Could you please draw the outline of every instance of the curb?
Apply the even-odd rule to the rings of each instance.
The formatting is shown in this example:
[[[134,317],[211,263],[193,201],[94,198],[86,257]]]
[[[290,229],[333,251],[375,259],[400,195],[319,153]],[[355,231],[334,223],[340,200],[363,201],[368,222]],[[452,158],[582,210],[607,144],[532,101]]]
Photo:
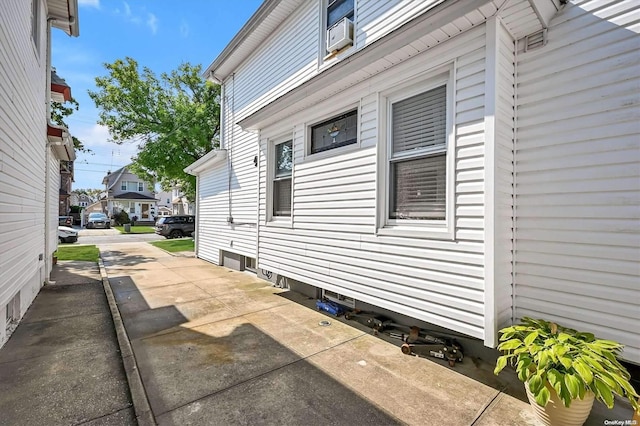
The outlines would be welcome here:
[[[132,399],[133,406],[137,422],[141,426],[155,426],[157,425],[150,406],[147,394],[141,379],[135,357],[118,308],[106,272],[101,256],[98,261],[103,286],[108,302],[117,336],[119,347]]]

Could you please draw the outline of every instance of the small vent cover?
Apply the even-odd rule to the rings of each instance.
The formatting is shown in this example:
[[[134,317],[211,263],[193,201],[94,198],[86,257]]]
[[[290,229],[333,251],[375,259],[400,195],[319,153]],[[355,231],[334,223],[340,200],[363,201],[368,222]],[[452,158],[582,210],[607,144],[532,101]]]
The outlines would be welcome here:
[[[525,37],[525,41],[524,50],[525,52],[531,50],[545,46],[547,43],[547,29],[544,29],[537,32],[531,34]]]

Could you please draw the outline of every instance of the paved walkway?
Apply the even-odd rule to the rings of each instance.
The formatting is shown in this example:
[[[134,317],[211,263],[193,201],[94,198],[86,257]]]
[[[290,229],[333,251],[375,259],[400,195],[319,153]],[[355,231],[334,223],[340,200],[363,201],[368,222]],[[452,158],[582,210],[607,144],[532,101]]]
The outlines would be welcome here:
[[[228,270],[191,257],[173,256],[144,242],[100,246],[108,276],[101,282],[97,267],[83,263],[59,263],[53,275],[54,284],[43,288],[12,337],[0,351],[0,425],[62,425],[79,424],[102,425],[228,425],[395,425],[534,425],[530,407],[523,399],[522,384],[509,381],[509,375],[493,376],[493,364],[470,356],[452,369],[440,362],[402,355],[398,346],[371,335],[367,329],[313,310],[313,301],[293,292],[279,290],[250,274]],[[619,403],[613,412],[597,402],[586,425],[603,425],[605,420],[629,420],[632,410]]]
[[[456,371],[433,361],[403,355],[398,347],[373,336],[365,330],[352,327],[305,306],[310,302],[300,295],[274,288],[252,275],[215,266],[198,259],[176,258],[148,244],[100,246],[105,267],[129,337],[153,414],[160,425],[274,424],[291,425],[349,424],[386,425],[394,424],[441,425],[446,424],[475,425],[512,424],[533,424],[528,404],[461,374],[464,369],[477,369],[471,361],[456,366]],[[502,386],[497,379],[488,376],[498,389]],[[320,321],[331,320],[331,326],[321,326]]]
[[[0,425],[68,425],[75,424],[98,425],[129,425],[136,424],[126,378],[110,312],[97,265],[90,262],[60,262],[55,268],[51,278],[57,283],[43,287],[13,335],[0,351]]]

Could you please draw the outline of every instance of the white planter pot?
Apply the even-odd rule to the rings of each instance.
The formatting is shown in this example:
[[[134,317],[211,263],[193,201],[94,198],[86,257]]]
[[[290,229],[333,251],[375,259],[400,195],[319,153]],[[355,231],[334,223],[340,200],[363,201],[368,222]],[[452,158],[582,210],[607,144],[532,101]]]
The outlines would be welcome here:
[[[587,392],[582,400],[578,399],[572,400],[569,408],[565,407],[553,388],[547,385],[547,389],[549,390],[551,395],[546,407],[541,407],[535,400],[534,396],[530,391],[528,386],[525,382],[526,393],[535,415],[538,420],[545,426],[582,426],[587,419],[591,411],[594,401],[595,395],[591,392]]]

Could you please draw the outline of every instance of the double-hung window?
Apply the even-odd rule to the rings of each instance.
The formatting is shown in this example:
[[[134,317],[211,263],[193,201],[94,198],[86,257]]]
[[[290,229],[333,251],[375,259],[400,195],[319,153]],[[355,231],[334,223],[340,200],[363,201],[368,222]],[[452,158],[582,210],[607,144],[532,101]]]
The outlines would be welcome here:
[[[291,216],[292,196],[292,183],[293,147],[292,140],[279,143],[275,145],[274,168],[272,192],[272,217]]]
[[[144,186],[143,182],[139,182],[137,183],[138,187],[137,189],[139,192],[143,192],[144,190]]]
[[[388,162],[389,190],[388,201],[388,219],[397,222],[401,220],[426,221],[445,221],[447,210],[447,86],[445,84],[391,103],[389,112],[390,120],[390,141]]]
[[[354,0],[328,0],[327,7],[327,29],[331,27],[341,20],[346,17],[352,21],[354,20]]]

